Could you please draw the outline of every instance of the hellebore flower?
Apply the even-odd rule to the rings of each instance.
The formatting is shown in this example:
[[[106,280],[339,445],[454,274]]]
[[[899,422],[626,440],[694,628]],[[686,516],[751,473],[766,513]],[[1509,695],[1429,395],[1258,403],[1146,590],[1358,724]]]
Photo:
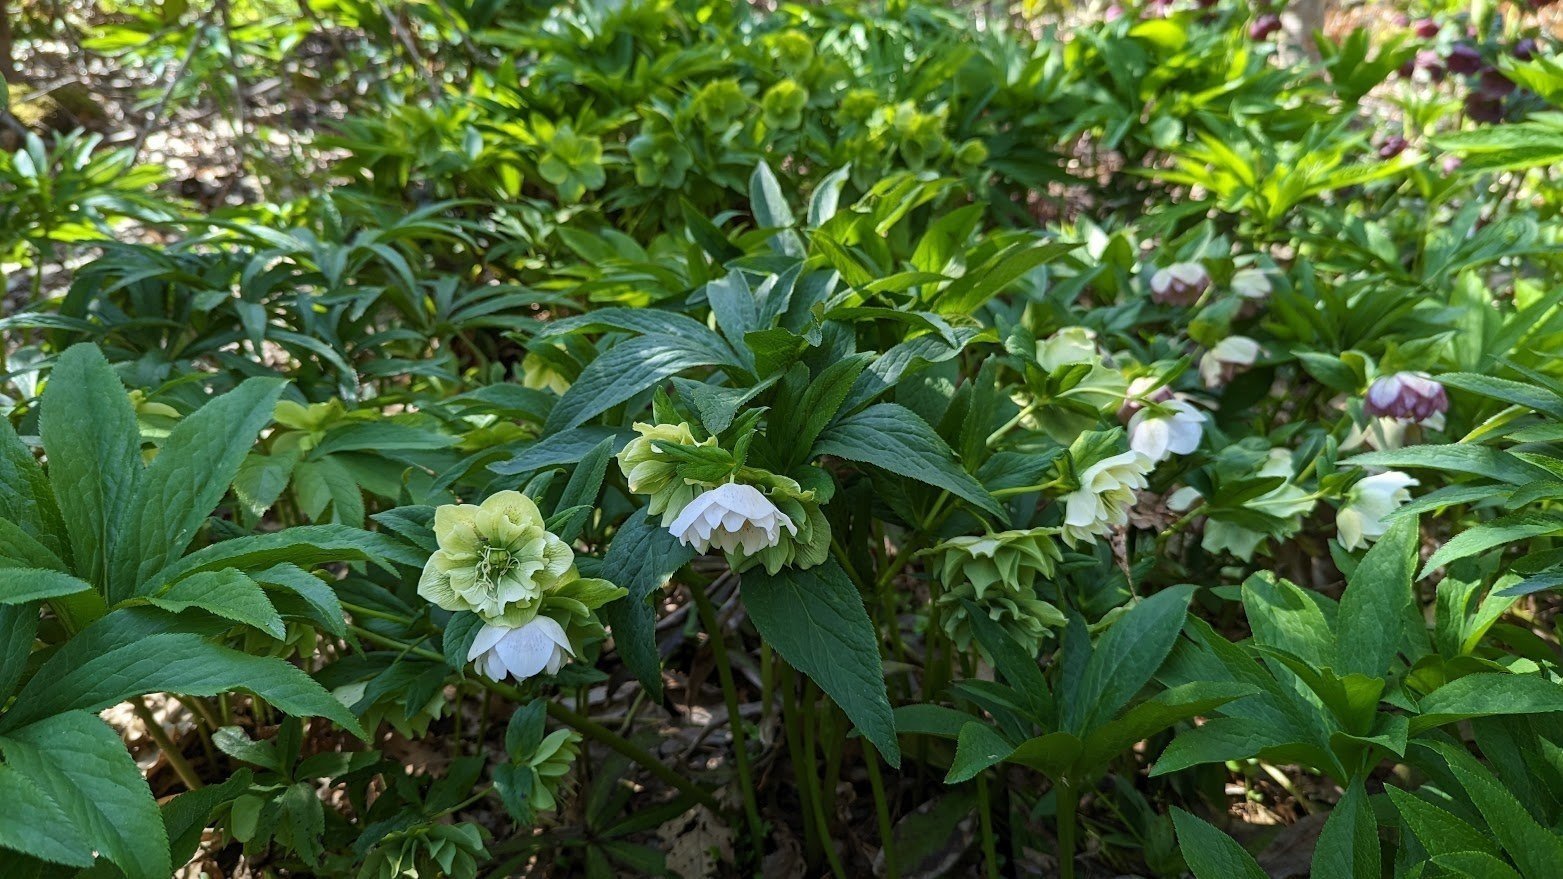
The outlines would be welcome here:
[[[1215,388],[1224,385],[1245,368],[1252,365],[1261,353],[1257,342],[1248,337],[1235,335],[1224,338],[1203,355],[1199,363],[1199,372],[1206,387]]]
[[[1111,526],[1127,524],[1129,508],[1135,503],[1135,491],[1147,487],[1146,476],[1155,465],[1148,457],[1135,450],[1109,457],[1087,467],[1080,475],[1080,487],[1063,498],[1065,513],[1062,535],[1064,541],[1072,547],[1082,540],[1094,542],[1095,537],[1107,535]]]
[[[1154,272],[1150,282],[1152,301],[1162,305],[1189,306],[1195,304],[1211,283],[1209,274],[1202,264],[1195,262],[1180,262]]]
[[[1130,448],[1158,464],[1175,454],[1184,455],[1191,453],[1197,448],[1202,438],[1205,420],[1205,415],[1185,400],[1173,399],[1158,404],[1153,408],[1143,408],[1134,414],[1127,427]]]
[[[1254,268],[1246,268],[1237,271],[1233,274],[1230,284],[1234,293],[1243,299],[1252,300],[1258,300],[1266,298],[1273,290],[1272,284],[1267,273],[1260,269]]]
[[[1388,526],[1384,518],[1411,499],[1409,487],[1419,485],[1418,480],[1398,471],[1389,471],[1361,479],[1349,490],[1345,503],[1336,514],[1337,538],[1343,548],[1350,551],[1367,546],[1384,535]]]
[[[773,503],[754,487],[738,483],[726,483],[695,497],[667,528],[682,543],[704,553],[714,546],[730,553],[741,548],[745,554],[751,555],[780,543],[783,527],[794,536],[798,534],[797,526]]]
[[[475,637],[467,656],[468,661],[475,661],[478,672],[491,680],[500,681],[513,676],[518,683],[545,671],[555,675],[575,655],[564,628],[551,617],[540,615],[518,627],[485,623]]]
[[[1366,393],[1364,409],[1367,414],[1376,417],[1387,417],[1437,428],[1441,427],[1443,414],[1448,410],[1448,397],[1442,385],[1422,373],[1404,371],[1376,379]]]
[[[1003,628],[1023,646],[1034,653],[1050,630],[1065,625],[1067,620],[1057,607],[1036,597],[1034,585],[1038,577],[1051,577],[1062,555],[1055,542],[1056,529],[1042,528],[951,538],[924,552],[937,557],[937,575],[944,588],[938,599],[943,629],[963,651],[973,641],[972,625],[965,602],[970,600],[980,611]]]
[[[632,426],[640,435],[626,444],[616,457],[632,493],[649,495],[649,515],[664,515],[664,525],[693,498],[697,489],[677,477],[677,460],[661,450],[670,446],[714,446],[717,441],[713,436],[702,442],[696,441],[688,424],[657,424],[637,423]]]
[[[574,558],[570,546],[546,530],[544,518],[533,501],[516,491],[502,491],[491,496],[480,505],[442,505],[435,512],[434,531],[439,547],[426,564],[418,585],[418,595],[448,611],[472,611],[490,621],[500,618],[513,605],[534,603],[573,568]]]
[[[1474,47],[1462,43],[1452,47],[1445,59],[1448,70],[1460,74],[1474,74],[1482,67],[1483,62],[1480,54]]]

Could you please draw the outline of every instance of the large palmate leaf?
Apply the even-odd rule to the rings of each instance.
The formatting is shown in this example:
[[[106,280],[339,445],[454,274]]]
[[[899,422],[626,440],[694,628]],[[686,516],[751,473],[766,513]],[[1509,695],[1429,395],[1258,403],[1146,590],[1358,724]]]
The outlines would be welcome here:
[[[268,424],[284,383],[280,379],[249,379],[232,391],[212,401],[178,423],[160,447],[158,455],[142,475],[123,522],[124,538],[116,544],[111,561],[110,602],[133,594],[137,585],[186,551],[198,529],[226,493],[260,430]]]
[[[878,638],[857,590],[833,559],[807,570],[783,569],[773,576],[757,568],[742,575],[741,588],[745,606],[758,631],[788,663],[814,680],[843,710],[892,766],[899,766],[900,752],[886,689]]]
[[[197,608],[227,619],[256,628],[279,639],[285,638],[286,631],[281,618],[261,587],[254,579],[232,568],[203,572],[181,579],[148,600],[152,605],[177,613],[192,608]]]
[[[70,347],[57,361],[41,400],[40,429],[48,461],[48,473],[72,549],[76,573],[93,584],[108,585],[109,567],[121,526],[121,515],[135,494],[142,471],[139,431],[132,406],[121,382],[97,348],[85,343]]]
[[[1156,594],[1135,605],[1115,623],[1094,646],[1078,687],[1063,698],[1063,726],[1068,731],[1079,735],[1112,719],[1127,702],[1144,687],[1166,659],[1182,627],[1193,589],[1189,587],[1175,587]]]
[[[25,826],[48,833],[52,845],[29,845],[25,851],[48,860],[78,863],[59,857],[89,848],[119,867],[128,879],[166,879],[171,873],[168,836],[151,791],[117,733],[87,711],[73,711],[33,722],[0,735],[0,748],[7,765],[49,800],[54,809],[42,807],[22,818]],[[22,804],[12,801],[10,808],[20,808]]]
[[[1009,521],[1006,512],[972,476],[961,468],[949,446],[915,413],[899,404],[886,403],[874,405],[839,421],[824,431],[815,446],[815,454],[833,455],[851,461],[870,464],[883,469],[948,491],[1005,523]]]

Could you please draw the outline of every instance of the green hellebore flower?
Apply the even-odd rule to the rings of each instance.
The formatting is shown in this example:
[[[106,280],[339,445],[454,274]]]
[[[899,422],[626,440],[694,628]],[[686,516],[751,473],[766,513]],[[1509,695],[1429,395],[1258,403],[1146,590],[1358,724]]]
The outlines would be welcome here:
[[[693,156],[674,132],[666,130],[654,131],[647,129],[628,142],[628,151],[634,163],[636,179],[641,186],[651,187],[656,186],[672,189],[683,185],[687,172],[693,163]]]
[[[864,124],[871,118],[880,105],[880,98],[875,90],[864,88],[854,88],[845,93],[841,101],[837,113],[838,119],[843,125]]]
[[[561,126],[555,133],[538,164],[538,171],[544,179],[555,186],[560,197],[567,202],[578,202],[587,191],[601,188],[607,180],[602,162],[603,150],[601,140],[594,136],[577,134],[570,126]]]
[[[715,437],[697,442],[688,423],[660,424],[635,423],[632,428],[641,435],[626,444],[616,457],[632,493],[650,495],[648,514],[664,516],[664,525],[671,521],[695,496],[698,488],[676,477],[677,460],[660,452],[657,445],[681,445],[716,446]]]
[[[490,858],[484,844],[483,831],[474,823],[456,824],[425,824],[393,832],[377,843],[367,856],[357,874],[358,879],[425,879],[437,876],[452,879],[474,879],[478,864]]]
[[[797,76],[807,69],[813,60],[815,52],[813,42],[804,34],[795,30],[788,30],[771,36],[768,40],[778,67],[788,76]]]
[[[936,575],[944,588],[938,600],[944,632],[963,650],[969,647],[974,637],[965,601],[969,600],[1024,647],[1035,652],[1051,629],[1066,624],[1066,618],[1057,607],[1036,597],[1035,584],[1038,577],[1051,577],[1062,555],[1054,539],[1058,529],[1042,528],[953,538],[924,551],[935,558]]]
[[[436,509],[434,531],[439,548],[426,563],[418,588],[419,595],[446,610],[474,612],[487,621],[519,625],[531,619],[545,593],[574,578],[573,552],[567,544],[546,530],[544,518],[533,501],[516,491],[501,491],[480,504],[443,505]]]
[[[921,112],[908,102],[897,106],[891,115],[891,125],[898,138],[902,155],[913,169],[921,169],[930,161],[939,157],[947,147],[943,129],[943,122],[937,115]]]
[[[710,131],[721,132],[740,119],[749,106],[749,99],[736,79],[729,78],[712,81],[701,87],[694,97],[691,106],[694,118],[703,120]]]
[[[795,129],[802,124],[803,111],[809,99],[809,91],[794,81],[789,79],[778,83],[766,92],[762,100],[762,108],[766,125],[772,128],[787,130]]]

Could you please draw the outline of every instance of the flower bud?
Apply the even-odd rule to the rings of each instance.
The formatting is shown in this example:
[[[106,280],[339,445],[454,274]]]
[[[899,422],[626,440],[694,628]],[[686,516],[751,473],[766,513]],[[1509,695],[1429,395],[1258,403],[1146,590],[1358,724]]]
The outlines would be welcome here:
[[[1442,385],[1423,374],[1412,372],[1400,372],[1375,380],[1367,392],[1364,409],[1370,415],[1377,417],[1390,417],[1405,421],[1421,423],[1446,412],[1448,408],[1447,394]]]
[[[1159,270],[1152,276],[1150,284],[1153,302],[1162,305],[1189,306],[1195,304],[1210,285],[1210,277],[1203,265],[1197,262],[1180,262]]]
[[[1414,26],[1414,32],[1419,38],[1426,39],[1433,39],[1438,35],[1441,29],[1439,24],[1435,21],[1429,18],[1424,18],[1417,21]]]

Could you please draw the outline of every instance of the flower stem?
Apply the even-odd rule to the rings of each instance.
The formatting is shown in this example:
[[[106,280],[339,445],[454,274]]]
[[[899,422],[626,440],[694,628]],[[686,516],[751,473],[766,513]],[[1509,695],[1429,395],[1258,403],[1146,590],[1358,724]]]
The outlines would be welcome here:
[[[1060,879],[1074,879],[1075,875],[1076,823],[1079,797],[1079,791],[1071,784],[1061,779],[1055,789],[1056,803],[1057,831]]]
[[[175,772],[188,789],[196,790],[205,787],[198,774],[185,758],[181,750],[171,739],[152,713],[142,696],[136,696],[129,700],[134,712],[142,722],[149,735],[162,752]]]
[[[879,767],[879,756],[876,748],[865,740],[863,746],[865,762],[873,795],[885,866],[885,879],[899,879],[898,867],[896,861],[893,843],[893,825],[881,771]]]
[[[999,879],[999,870],[996,843],[993,828],[992,805],[986,773],[979,773],[976,778],[979,803],[979,817],[983,854],[989,879]]]
[[[753,783],[739,702],[719,620],[704,587],[694,586],[689,589],[702,622],[711,640],[711,647],[728,714],[728,726],[731,734],[739,785],[755,858],[759,860],[763,850],[764,836]]]

